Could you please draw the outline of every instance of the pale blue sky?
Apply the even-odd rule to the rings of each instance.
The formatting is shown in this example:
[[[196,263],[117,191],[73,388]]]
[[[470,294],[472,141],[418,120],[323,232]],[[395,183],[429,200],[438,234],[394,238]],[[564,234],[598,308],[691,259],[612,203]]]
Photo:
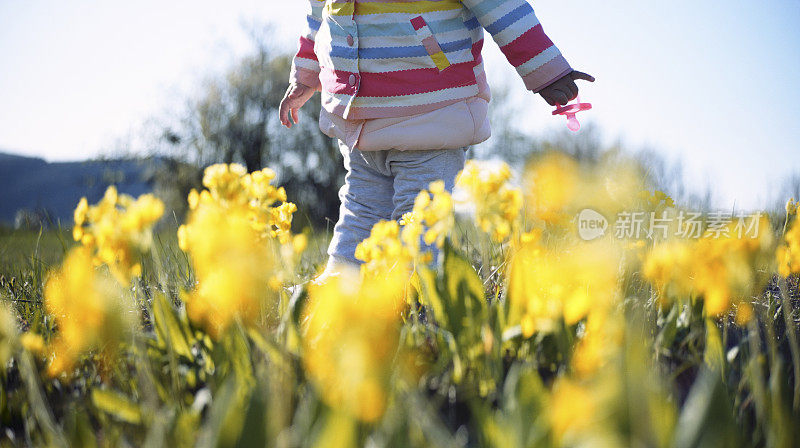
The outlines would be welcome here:
[[[596,107],[585,116],[599,125],[609,139],[620,137],[630,146],[650,145],[670,160],[682,160],[690,187],[701,189],[709,184],[718,194],[717,206],[755,207],[774,197],[782,179],[800,171],[800,91],[793,81],[800,75],[800,0],[677,0],[672,2],[631,0],[538,0],[532,3],[546,30],[574,67],[596,75],[598,82],[583,89],[583,97]],[[181,105],[181,100],[197,86],[204,74],[220,70],[249,49],[241,23],[272,21],[278,24],[279,43],[291,47],[304,20],[304,0],[141,0],[134,2],[102,0],[0,0],[0,150],[44,157],[51,161],[88,158],[138,130],[147,117]],[[491,83],[510,82],[517,94],[514,101],[525,110],[524,128],[538,134],[564,125],[549,115],[550,107],[525,91],[491,42],[485,52]]]

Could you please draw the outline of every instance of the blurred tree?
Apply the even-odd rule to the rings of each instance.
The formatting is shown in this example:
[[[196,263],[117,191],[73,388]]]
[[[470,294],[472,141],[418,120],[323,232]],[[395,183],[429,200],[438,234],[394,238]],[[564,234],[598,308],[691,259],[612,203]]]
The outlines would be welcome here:
[[[290,200],[298,205],[301,225],[322,225],[326,219],[335,220],[338,215],[338,189],[343,181],[344,170],[334,141],[320,132],[315,118],[319,115],[320,101],[318,96],[301,111],[301,122],[290,131],[282,128],[277,118],[277,109],[286,89],[291,60],[291,55],[277,50],[270,43],[270,27],[261,27],[251,33],[254,50],[229,69],[224,75],[207,80],[197,97],[190,98],[181,119],[161,124],[156,131],[154,146],[157,153],[195,164],[200,168],[216,163],[243,163],[250,172],[269,166],[278,173],[277,182],[286,188]],[[155,176],[162,189],[182,192],[196,183],[196,176],[187,171],[187,167],[181,166],[183,176]],[[169,172],[179,165],[165,164],[165,169]]]
[[[158,156],[160,157],[150,157],[143,161],[145,168],[142,175],[143,180],[153,187],[153,193],[165,203],[166,209],[165,218],[171,223],[179,225],[188,210],[187,197],[192,189],[200,189],[202,185],[202,170],[195,163],[187,162],[179,158]]]

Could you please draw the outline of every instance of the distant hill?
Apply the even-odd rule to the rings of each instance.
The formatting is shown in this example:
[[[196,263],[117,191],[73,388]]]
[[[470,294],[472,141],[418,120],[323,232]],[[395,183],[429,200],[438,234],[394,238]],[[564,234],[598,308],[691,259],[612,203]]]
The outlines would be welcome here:
[[[23,211],[49,215],[55,224],[60,221],[64,227],[71,227],[73,210],[82,196],[86,196],[91,204],[101,198],[106,188],[112,184],[116,185],[120,192],[136,196],[152,191],[151,185],[146,181],[148,167],[148,163],[142,161],[117,159],[98,161],[48,163],[42,159],[14,155],[0,152],[0,224],[13,225],[18,212]]]

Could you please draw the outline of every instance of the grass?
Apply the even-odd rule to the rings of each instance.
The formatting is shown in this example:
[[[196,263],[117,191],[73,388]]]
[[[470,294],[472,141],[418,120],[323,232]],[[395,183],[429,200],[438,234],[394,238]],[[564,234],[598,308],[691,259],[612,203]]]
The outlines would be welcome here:
[[[74,243],[69,232],[54,230],[44,230],[40,231],[28,230],[13,230],[8,228],[0,227],[0,274],[9,277],[18,276],[37,265],[48,269],[58,265],[66,252]]]

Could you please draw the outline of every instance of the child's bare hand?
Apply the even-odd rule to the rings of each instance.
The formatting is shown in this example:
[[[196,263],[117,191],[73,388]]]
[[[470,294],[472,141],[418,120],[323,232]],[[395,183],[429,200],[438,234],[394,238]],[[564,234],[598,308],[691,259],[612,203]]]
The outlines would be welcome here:
[[[538,92],[547,103],[552,106],[561,105],[565,105],[577,97],[579,90],[574,80],[582,80],[592,82],[596,81],[594,77],[585,73],[573,70],[572,72],[564,76],[550,85]]]
[[[279,106],[279,113],[281,122],[285,127],[290,128],[295,124],[299,122],[298,110],[312,97],[315,92],[314,88],[298,83],[292,83],[288,88],[284,97]]]

